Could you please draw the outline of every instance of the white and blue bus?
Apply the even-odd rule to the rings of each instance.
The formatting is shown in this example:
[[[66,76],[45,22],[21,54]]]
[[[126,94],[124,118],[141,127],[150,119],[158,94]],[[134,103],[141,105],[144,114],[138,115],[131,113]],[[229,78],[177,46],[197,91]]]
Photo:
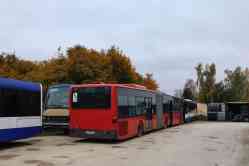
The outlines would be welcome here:
[[[39,84],[21,81],[10,79],[4,78],[0,78],[0,142],[7,142],[31,137],[40,134],[42,129],[42,86]]]

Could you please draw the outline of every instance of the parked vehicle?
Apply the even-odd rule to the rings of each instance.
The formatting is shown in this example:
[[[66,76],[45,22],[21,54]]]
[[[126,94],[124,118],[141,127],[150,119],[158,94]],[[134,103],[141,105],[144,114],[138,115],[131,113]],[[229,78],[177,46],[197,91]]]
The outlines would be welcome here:
[[[54,85],[49,87],[46,97],[45,111],[43,113],[43,127],[47,129],[47,128],[52,129],[62,129],[66,131],[64,132],[67,132],[69,123],[69,116],[68,105],[70,85],[68,84],[57,84],[59,85]]]
[[[226,119],[226,108],[225,103],[209,103],[208,106],[208,120],[213,121],[217,121],[215,120],[221,121],[225,121]]]
[[[191,122],[195,120],[197,120],[198,116],[197,109],[197,103],[191,100],[185,99],[184,100],[184,107],[183,105],[184,112],[184,116],[185,114],[184,119],[185,117],[184,122],[186,123]]]
[[[42,119],[41,115],[42,109],[42,86],[39,84],[21,81],[14,80],[12,79],[0,78],[0,142],[7,142],[30,137],[34,136],[41,133],[42,127]]]
[[[200,120],[207,120],[207,114],[208,110],[207,112],[208,108],[207,110],[207,104],[203,103],[197,103],[197,119]]]
[[[247,102],[228,102],[227,104],[226,102],[227,111],[226,111],[227,113],[226,118],[227,116],[227,120],[229,120],[237,122],[249,122],[249,103]]]
[[[181,99],[175,98],[159,92],[148,90],[143,87],[135,85],[111,84],[87,84],[85,85],[78,85],[72,86],[69,108],[70,112],[70,134],[75,137],[90,138],[121,140],[136,136],[140,136],[147,132],[166,127],[169,125],[178,125],[183,123],[183,118],[182,103]]]

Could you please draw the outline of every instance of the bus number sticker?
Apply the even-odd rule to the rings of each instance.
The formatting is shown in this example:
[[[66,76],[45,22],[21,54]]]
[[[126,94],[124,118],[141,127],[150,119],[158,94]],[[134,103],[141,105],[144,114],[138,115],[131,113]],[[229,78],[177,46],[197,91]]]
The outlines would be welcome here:
[[[74,103],[78,102],[78,96],[77,92],[74,92],[73,95],[73,101]]]

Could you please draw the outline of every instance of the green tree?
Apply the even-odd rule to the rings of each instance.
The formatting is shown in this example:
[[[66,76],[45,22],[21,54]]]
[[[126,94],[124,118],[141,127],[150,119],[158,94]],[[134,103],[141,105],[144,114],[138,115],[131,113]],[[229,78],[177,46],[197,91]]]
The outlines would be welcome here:
[[[223,102],[225,101],[226,91],[225,86],[223,81],[221,81],[215,84],[215,89],[213,95],[213,102]]]
[[[225,80],[226,94],[226,101],[249,101],[249,74],[248,69],[242,70],[242,68],[241,67],[237,67],[234,71],[228,70],[225,71],[226,76]]]
[[[188,79],[185,84],[184,86],[183,93],[183,98],[186,99],[195,100],[196,98],[196,91],[197,87],[196,89],[196,84],[194,80],[190,79]]]
[[[197,75],[197,79],[196,83],[197,85],[198,91],[200,91],[202,86],[203,86],[203,67],[202,63],[199,63],[195,68]]]
[[[209,103],[210,102],[214,102],[214,98],[216,79],[215,80],[216,74],[216,67],[214,63],[210,65],[208,64],[207,63],[204,70],[202,64],[198,64],[196,68],[195,68],[197,73],[197,77],[198,95],[198,100],[201,102]]]

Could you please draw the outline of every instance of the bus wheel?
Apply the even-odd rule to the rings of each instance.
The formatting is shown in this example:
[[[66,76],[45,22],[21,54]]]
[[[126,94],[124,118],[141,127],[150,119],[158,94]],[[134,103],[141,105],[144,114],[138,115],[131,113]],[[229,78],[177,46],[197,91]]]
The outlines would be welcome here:
[[[137,134],[138,137],[142,136],[144,134],[144,130],[142,125],[139,125],[138,129]]]

